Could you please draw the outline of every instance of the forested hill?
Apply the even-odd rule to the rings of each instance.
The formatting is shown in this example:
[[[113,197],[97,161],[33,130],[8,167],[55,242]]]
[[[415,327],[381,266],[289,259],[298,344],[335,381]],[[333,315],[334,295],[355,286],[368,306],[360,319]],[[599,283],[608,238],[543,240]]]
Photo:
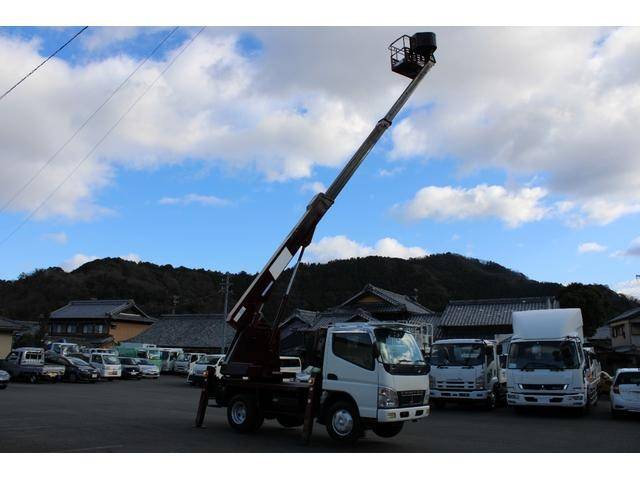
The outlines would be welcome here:
[[[397,292],[417,297],[419,302],[436,311],[441,311],[449,300],[554,295],[559,298],[562,306],[579,306],[589,310],[585,323],[597,326],[612,316],[637,305],[635,301],[611,291],[606,286],[573,284],[566,287],[556,283],[539,282],[492,262],[486,262],[448,253],[407,260],[379,257],[372,257],[335,261],[324,264],[305,264],[300,267],[290,303],[291,307],[322,309],[340,304],[368,283]],[[135,263],[119,259],[109,258],[89,262],[69,274],[58,268],[44,269],[21,275],[17,281],[0,281],[0,315],[23,320],[35,320],[74,299],[98,299],[132,298],[150,315],[171,312],[173,295],[179,296],[176,313],[221,312],[223,303],[220,288],[223,276],[222,272],[154,264],[145,262]],[[231,302],[237,299],[254,276],[245,272],[230,275],[234,292]],[[278,300],[290,274],[288,270],[279,283],[273,298]],[[275,310],[276,300],[266,307],[267,315]]]

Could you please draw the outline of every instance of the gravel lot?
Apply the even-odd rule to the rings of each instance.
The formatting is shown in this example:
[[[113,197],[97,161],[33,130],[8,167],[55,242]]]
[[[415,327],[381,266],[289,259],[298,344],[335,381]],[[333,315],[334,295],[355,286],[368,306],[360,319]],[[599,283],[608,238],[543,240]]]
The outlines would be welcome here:
[[[316,425],[311,445],[307,447],[300,444],[300,428],[284,429],[274,421],[267,421],[257,433],[249,436],[235,434],[227,426],[225,409],[208,408],[204,429],[197,429],[193,425],[200,390],[187,385],[183,377],[165,376],[157,380],[101,382],[97,384],[10,384],[8,389],[0,391],[0,452],[252,452],[337,451],[322,426]],[[519,415],[507,407],[488,412],[469,407],[448,406],[445,410],[432,410],[431,417],[419,423],[410,423],[398,437],[388,440],[381,439],[370,433],[352,450],[367,452],[640,452],[640,418],[611,419],[607,398],[602,398],[598,406],[584,418],[564,411],[537,411]]]

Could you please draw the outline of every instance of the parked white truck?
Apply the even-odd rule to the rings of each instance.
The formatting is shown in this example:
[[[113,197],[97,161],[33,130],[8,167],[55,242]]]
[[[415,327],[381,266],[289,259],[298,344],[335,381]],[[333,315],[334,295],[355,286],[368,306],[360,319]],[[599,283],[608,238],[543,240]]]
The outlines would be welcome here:
[[[507,403],[519,409],[528,406],[550,406],[575,408],[584,411],[597,402],[599,376],[594,373],[598,364],[590,359],[583,347],[583,323],[580,308],[525,311],[513,313],[513,335],[510,346],[507,369]]]
[[[431,366],[430,377],[430,397],[435,406],[443,407],[447,401],[480,403],[488,409],[493,409],[498,401],[504,402],[506,394],[506,372],[501,368],[496,346],[496,342],[490,340],[474,339],[448,339],[434,342],[431,348],[430,361]]]

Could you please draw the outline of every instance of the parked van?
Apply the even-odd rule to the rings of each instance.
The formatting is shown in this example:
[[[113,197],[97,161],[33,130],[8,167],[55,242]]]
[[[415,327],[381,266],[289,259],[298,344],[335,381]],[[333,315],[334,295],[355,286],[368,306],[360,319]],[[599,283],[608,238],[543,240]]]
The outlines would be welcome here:
[[[104,353],[93,353],[90,357],[90,365],[98,370],[98,372],[101,378],[105,378],[112,381],[115,378],[121,378],[122,374],[122,366],[117,356]]]
[[[161,372],[173,372],[175,362],[179,355],[183,352],[182,348],[159,348],[161,363]]]
[[[192,365],[200,359],[205,354],[197,352],[182,352],[176,359],[174,363],[174,372],[178,374],[182,374],[187,375]]]

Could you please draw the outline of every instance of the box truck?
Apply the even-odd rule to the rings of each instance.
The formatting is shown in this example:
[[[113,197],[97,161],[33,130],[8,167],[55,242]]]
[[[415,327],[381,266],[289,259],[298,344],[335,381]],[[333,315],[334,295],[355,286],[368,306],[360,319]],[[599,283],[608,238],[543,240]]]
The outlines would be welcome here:
[[[599,376],[594,373],[599,362],[591,360],[583,347],[583,323],[580,309],[574,308],[514,312],[512,316],[514,333],[510,345],[507,367],[507,402],[519,410],[526,406],[546,407],[550,406],[575,408],[584,411],[597,402]]]

